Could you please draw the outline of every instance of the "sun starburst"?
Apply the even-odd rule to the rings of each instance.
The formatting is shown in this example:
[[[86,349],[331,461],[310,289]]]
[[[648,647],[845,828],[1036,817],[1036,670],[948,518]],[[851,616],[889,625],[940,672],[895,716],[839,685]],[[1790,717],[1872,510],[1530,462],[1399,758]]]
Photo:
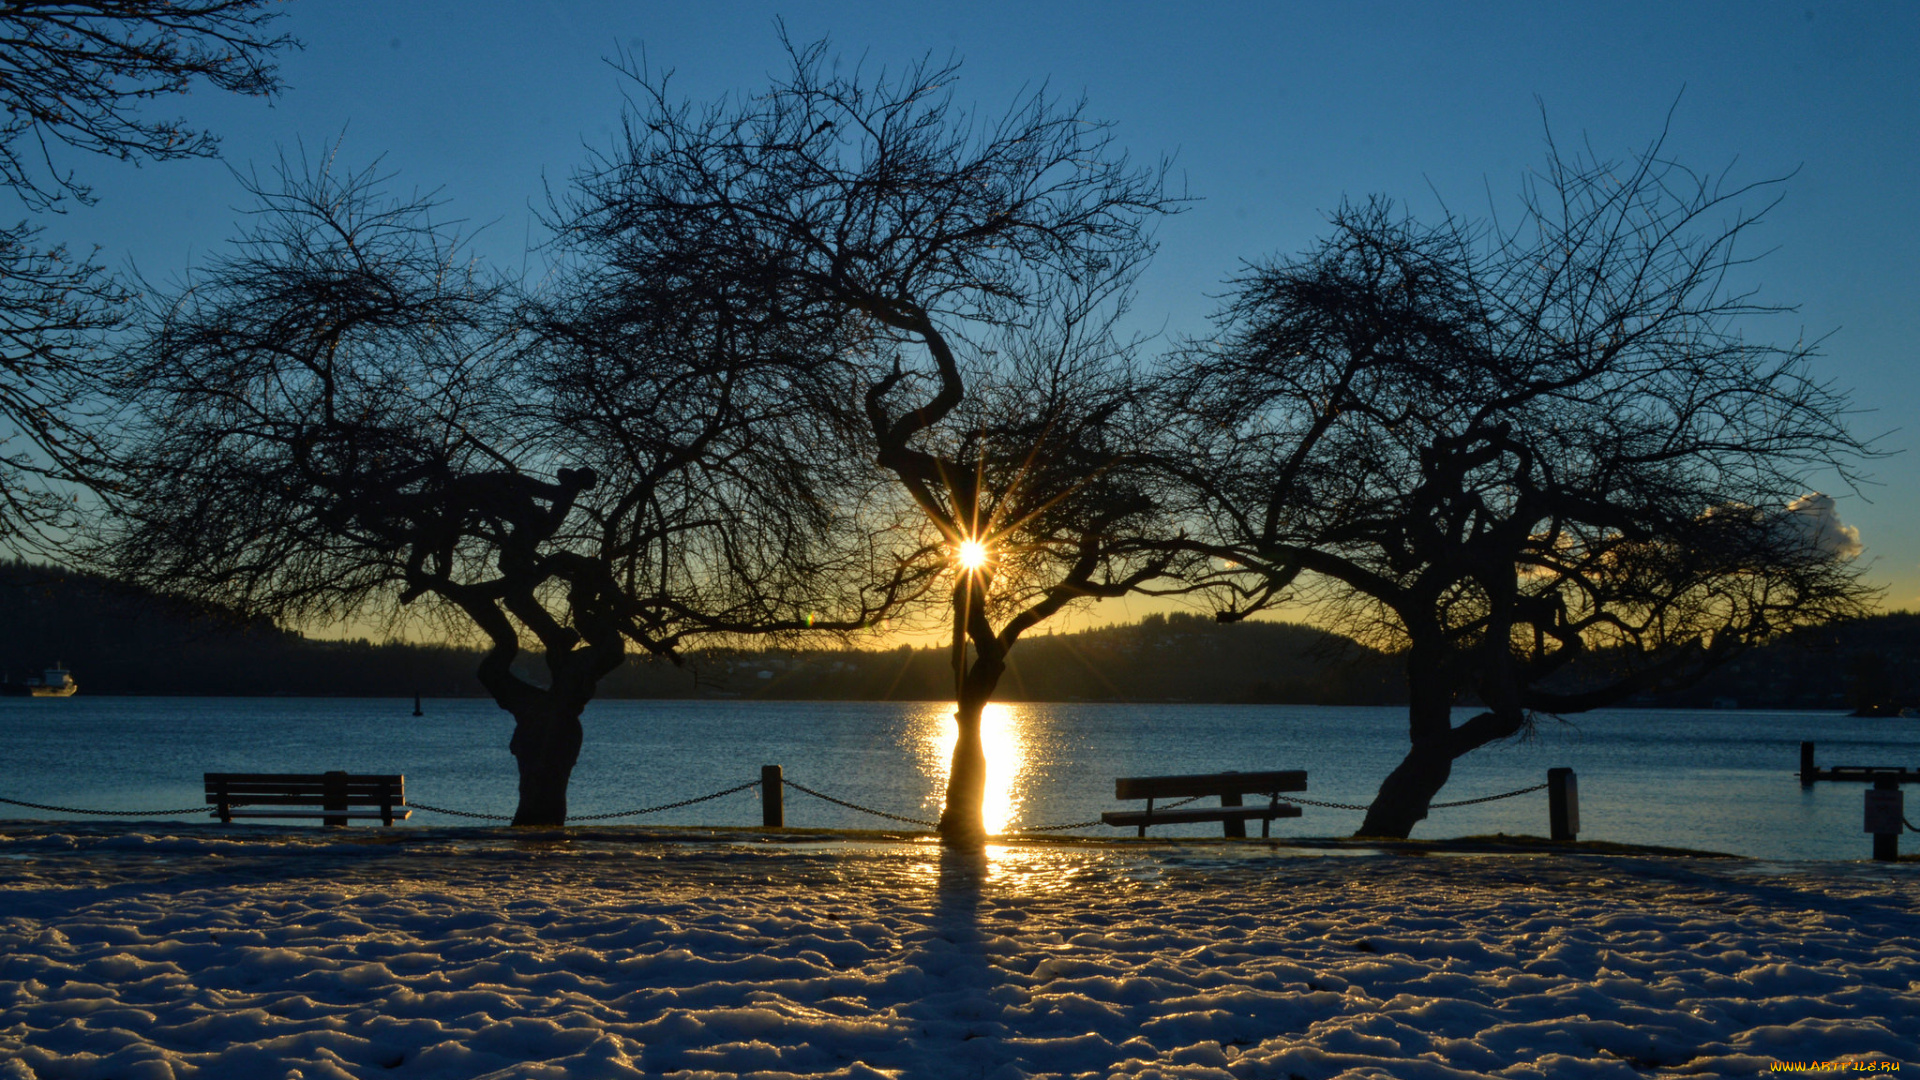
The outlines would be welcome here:
[[[990,554],[986,546],[978,540],[970,539],[961,542],[956,553],[956,562],[963,569],[970,572],[979,570],[988,562]]]

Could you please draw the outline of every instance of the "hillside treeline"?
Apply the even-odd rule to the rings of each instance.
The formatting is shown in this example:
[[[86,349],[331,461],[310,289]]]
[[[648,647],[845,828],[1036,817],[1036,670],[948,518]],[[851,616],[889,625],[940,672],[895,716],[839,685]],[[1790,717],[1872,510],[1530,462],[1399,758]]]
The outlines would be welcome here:
[[[1384,704],[1404,700],[1395,659],[1319,629],[1293,624],[1260,621],[1226,626],[1196,614],[1149,615],[1139,623],[1030,638],[1011,657],[997,697],[1014,701],[1176,701],[1222,703]],[[703,693],[796,699],[923,700],[953,697],[953,676],[948,649],[899,647],[888,651],[863,650],[760,652],[717,650],[693,654],[688,664]],[[620,694],[618,676],[608,686]]]
[[[227,612],[164,598],[93,575],[16,562],[0,565],[0,675],[15,682],[38,675],[42,669],[59,662],[72,671],[83,695],[386,696],[466,696],[478,693],[473,676],[475,656],[470,650],[442,647],[310,640],[261,620],[247,621]]]
[[[88,695],[481,696],[474,672],[479,653],[470,649],[354,640],[317,640],[215,609],[191,606],[88,574],[15,562],[0,567],[0,672],[17,682],[61,661]],[[1200,702],[1388,703],[1396,700],[1400,676],[1392,659],[1318,629],[1266,621],[1226,626],[1193,614],[1152,615],[1139,624],[1031,638],[1007,673],[1004,696],[1010,700],[1182,700]],[[680,663],[635,656],[601,684],[603,697],[722,697],[864,700],[928,700],[952,696],[952,674],[945,648],[694,649]]]
[[[88,695],[171,695],[443,697],[482,696],[474,675],[478,652],[458,647],[314,639],[215,609],[195,607],[87,574],[16,562],[0,565],[0,673],[17,682],[62,661]],[[1222,625],[1197,614],[1154,614],[1137,623],[1030,638],[1014,656],[1000,696],[1015,701],[1180,701],[1207,703],[1400,704],[1405,700],[1401,660],[1316,628],[1274,621]],[[1688,707],[1845,708],[1920,704],[1920,614],[1894,613],[1832,627],[1803,630],[1735,661],[1684,692],[1641,697],[1634,704]],[[816,700],[934,700],[952,697],[952,675],[945,647],[708,649],[690,651],[682,664],[635,656],[603,683],[603,695],[618,698],[726,697]]]

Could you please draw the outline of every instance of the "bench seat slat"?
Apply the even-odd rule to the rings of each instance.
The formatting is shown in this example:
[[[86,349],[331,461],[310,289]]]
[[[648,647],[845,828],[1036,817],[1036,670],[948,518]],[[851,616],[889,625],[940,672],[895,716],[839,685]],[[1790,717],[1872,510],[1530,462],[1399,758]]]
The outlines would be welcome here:
[[[221,785],[235,790],[248,789],[301,791],[320,790],[327,785],[318,781],[297,780],[283,781],[234,781],[215,778],[207,781],[209,786]],[[400,780],[355,778],[345,782],[344,786],[352,789],[377,790],[386,786],[400,786]]]
[[[310,798],[319,798],[330,789],[315,783],[310,788],[304,784],[207,784],[207,791],[227,790],[228,794],[249,794],[255,796],[303,796]],[[338,790],[347,794],[364,798],[376,798],[385,792],[398,792],[400,784],[342,784]]]
[[[290,818],[309,818],[332,817],[374,819],[384,819],[384,814],[378,810],[279,810],[236,807],[229,812],[231,817]],[[391,815],[396,821],[409,818],[412,810],[396,807]]]
[[[1303,770],[1275,771],[1119,778],[1115,782],[1116,799],[1175,798],[1217,795],[1224,793],[1246,794],[1253,793],[1294,792],[1307,790],[1307,773]]]
[[[232,784],[211,781],[206,784],[207,791],[225,790],[234,793],[243,792],[266,794],[309,795],[317,796],[330,789],[323,785]],[[353,794],[376,795],[388,790],[397,791],[403,790],[402,785],[396,783],[391,785],[377,784],[349,784],[339,785],[338,790]]]
[[[1129,826],[1194,823],[1198,822],[1267,820],[1302,816],[1301,806],[1283,803],[1277,806],[1225,807],[1184,807],[1168,809],[1102,812],[1103,823],[1116,826]]]
[[[291,796],[282,792],[227,792],[227,803],[251,803],[255,805],[293,805],[298,808],[307,805],[320,805],[324,798],[322,792],[314,792],[309,796]],[[373,803],[379,805],[387,800],[383,792],[367,792],[355,795],[350,792],[344,801],[350,805],[361,803]],[[219,796],[208,795],[207,806],[222,800]],[[398,792],[394,792],[394,803],[402,803],[407,800]]]
[[[320,783],[323,774],[307,773],[210,773],[203,774],[209,783],[218,780],[234,783]],[[390,781],[399,784],[404,778],[404,774],[349,774],[349,781],[374,782]]]
[[[331,793],[318,789],[311,791],[290,791],[283,789],[263,789],[228,788],[223,791],[228,801],[270,801],[299,802],[316,801],[327,797]],[[387,790],[377,789],[360,791],[345,789],[338,792],[338,796],[356,802],[380,802],[390,795],[396,799],[404,797],[400,789],[395,788]],[[206,796],[209,801],[218,801],[220,791],[209,791]]]

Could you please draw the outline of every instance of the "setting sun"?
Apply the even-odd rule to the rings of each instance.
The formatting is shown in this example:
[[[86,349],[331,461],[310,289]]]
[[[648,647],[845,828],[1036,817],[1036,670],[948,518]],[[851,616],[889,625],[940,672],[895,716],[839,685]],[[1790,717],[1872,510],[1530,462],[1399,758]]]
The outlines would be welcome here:
[[[976,540],[969,539],[962,542],[959,546],[956,558],[959,566],[968,571],[979,570],[988,560],[989,554],[985,545]]]

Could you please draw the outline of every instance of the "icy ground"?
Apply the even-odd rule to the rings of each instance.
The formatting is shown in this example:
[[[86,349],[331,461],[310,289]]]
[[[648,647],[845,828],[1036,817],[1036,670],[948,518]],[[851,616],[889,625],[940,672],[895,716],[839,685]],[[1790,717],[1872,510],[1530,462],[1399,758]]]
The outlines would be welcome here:
[[[1582,1077],[1764,1074],[1774,1061],[1920,1061],[1920,866],[1782,864],[1661,858],[1286,853],[1254,845],[1019,845],[968,858],[915,842],[779,843],[606,828],[535,840],[491,830],[124,829],[19,822],[0,829],[0,1078],[570,1078],[766,1076]]]

